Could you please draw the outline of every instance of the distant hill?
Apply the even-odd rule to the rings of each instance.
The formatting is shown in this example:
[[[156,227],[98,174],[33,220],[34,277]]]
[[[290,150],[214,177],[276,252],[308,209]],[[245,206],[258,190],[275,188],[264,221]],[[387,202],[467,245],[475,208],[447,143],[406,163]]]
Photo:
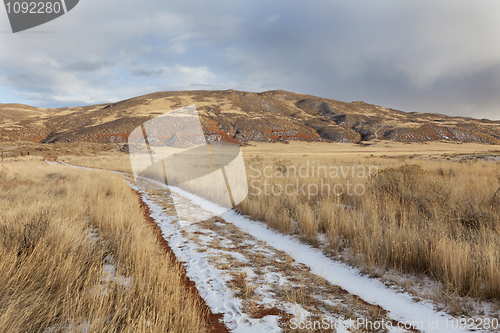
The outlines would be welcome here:
[[[349,103],[279,90],[260,93],[253,93],[229,90],[225,91],[200,91],[160,92],[133,98],[115,103],[80,107],[45,109],[18,104],[0,104],[0,141],[70,142],[126,142],[130,132],[147,120],[174,109],[195,104],[198,110],[208,139],[212,141],[236,141],[242,144],[249,141],[270,142],[295,140],[308,141],[327,141],[356,143],[375,140],[389,140],[403,142],[449,141],[500,144],[500,121],[479,120],[471,118],[451,117],[439,114],[406,112],[369,104],[360,101]]]

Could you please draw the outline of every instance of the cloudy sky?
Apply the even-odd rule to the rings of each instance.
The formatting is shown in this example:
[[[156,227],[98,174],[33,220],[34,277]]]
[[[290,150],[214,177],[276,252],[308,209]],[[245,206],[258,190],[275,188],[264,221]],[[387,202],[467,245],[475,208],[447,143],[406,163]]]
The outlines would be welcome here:
[[[207,89],[232,89],[258,92],[267,90],[282,89],[350,102],[357,100],[408,111],[432,112],[481,118],[500,119],[500,1],[496,0],[377,0],[247,0],[144,0],[82,0],[74,9],[56,20],[24,32],[12,34],[5,9],[0,9],[0,103],[16,102],[45,107],[73,106],[115,101],[157,91]]]

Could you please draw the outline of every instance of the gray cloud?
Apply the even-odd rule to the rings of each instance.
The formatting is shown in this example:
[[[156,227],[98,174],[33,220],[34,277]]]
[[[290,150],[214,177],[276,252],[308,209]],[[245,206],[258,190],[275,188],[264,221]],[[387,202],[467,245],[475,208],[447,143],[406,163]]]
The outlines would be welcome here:
[[[64,66],[63,65],[63,70],[69,71],[82,72],[96,72],[101,70],[107,67],[113,66],[112,62],[106,61],[94,61],[80,60],[82,61],[75,62],[71,62]]]
[[[148,77],[155,76],[159,76],[163,74],[163,71],[161,70],[150,70],[136,69],[131,71],[132,75],[137,76]]]
[[[237,2],[228,0],[150,1],[145,3],[129,0],[85,0],[66,15],[33,31],[55,31],[50,34],[0,34],[0,102],[21,102],[44,106],[76,105],[110,101],[160,90],[201,89],[235,89],[257,91],[272,89],[284,89],[347,101],[359,100],[408,111],[434,112],[483,118],[500,119],[500,43],[500,21],[496,18],[500,8],[498,0],[443,0],[438,3],[428,0],[413,1],[385,0],[374,2],[370,0],[346,1],[310,1],[288,0]],[[6,21],[0,17],[0,31],[10,30]]]

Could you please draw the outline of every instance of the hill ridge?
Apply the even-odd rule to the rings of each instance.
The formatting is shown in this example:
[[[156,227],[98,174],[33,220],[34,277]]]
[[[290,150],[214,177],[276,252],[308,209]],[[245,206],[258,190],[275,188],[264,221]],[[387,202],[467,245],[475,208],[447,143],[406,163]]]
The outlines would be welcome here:
[[[325,141],[357,143],[384,140],[407,142],[449,141],[454,142],[476,142],[488,144],[500,144],[500,121],[448,116],[434,113],[406,112],[358,101],[345,102],[281,90],[274,90],[257,93],[233,90],[221,90],[215,91],[198,90],[194,91],[173,91],[157,92],[127,99],[113,103],[107,103],[88,106],[51,109],[38,108],[20,104],[0,104],[0,140],[5,141],[66,142],[126,142],[130,131],[153,117],[184,106],[196,104],[208,141],[236,141],[242,144],[250,141],[271,142],[296,140],[305,141]]]

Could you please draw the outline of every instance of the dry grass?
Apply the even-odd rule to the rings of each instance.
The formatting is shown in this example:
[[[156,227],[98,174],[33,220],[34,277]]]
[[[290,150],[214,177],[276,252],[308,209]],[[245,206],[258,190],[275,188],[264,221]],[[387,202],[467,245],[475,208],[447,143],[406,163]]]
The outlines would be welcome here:
[[[100,169],[117,171],[132,174],[130,159],[129,154],[124,154],[114,153],[116,154],[103,155],[90,157],[88,156],[66,155],[58,156],[58,160],[71,164]]]
[[[490,151],[500,151],[500,145],[488,145],[477,143],[461,143],[439,142],[415,143],[408,143],[380,140],[366,142],[367,146],[363,145],[347,143],[335,143],[294,141],[290,141],[289,144],[257,142],[251,142],[249,146],[242,147],[243,153],[248,156],[275,156],[277,155],[288,158],[301,156],[305,154],[311,156],[322,157],[327,156],[332,158],[366,156],[372,155],[377,156],[426,155],[440,155],[444,152],[450,154],[473,153],[486,153]]]
[[[271,227],[285,233],[297,234],[305,241],[317,247],[326,238],[328,247],[338,253],[347,249],[362,256],[355,256],[356,265],[392,268],[409,273],[424,273],[444,283],[450,292],[486,299],[500,299],[500,200],[497,192],[500,186],[500,171],[496,162],[486,161],[465,161],[459,162],[377,158],[373,157],[296,157],[292,160],[269,156],[254,156],[247,159],[247,169],[249,177],[250,195],[240,206],[242,212],[267,223]],[[331,173],[331,166],[339,167],[339,177]],[[310,174],[306,177],[300,176],[299,171],[302,166],[303,176],[307,168]],[[318,166],[327,166],[326,177],[323,169]],[[345,192],[340,195],[341,187]]]
[[[35,161],[5,163],[0,168],[0,303],[0,332],[74,332],[78,331],[95,332],[204,332],[203,315],[182,284],[179,267],[172,265],[167,254],[161,251],[151,230],[146,226],[139,204],[139,199],[120,178],[109,174],[46,165]],[[117,278],[106,278],[102,271],[107,261],[115,264]]]
[[[322,145],[308,149],[298,146],[283,154],[281,150],[293,145],[260,145],[245,148],[250,196],[238,206],[242,212],[265,222],[271,227],[287,234],[297,234],[306,242],[318,247],[326,239],[329,250],[340,253],[347,249],[362,256],[353,256],[355,264],[366,267],[373,266],[395,268],[403,272],[426,274],[444,283],[450,293],[489,299],[500,299],[500,173],[497,162],[476,160],[451,161],[447,155],[437,160],[402,156],[404,147],[410,147],[407,152],[421,154],[430,146],[434,155],[450,147],[458,153],[468,153],[473,145],[447,145],[443,144],[386,146],[379,145],[368,149],[351,145],[333,146]],[[116,162],[104,163],[101,157],[101,168],[116,168]],[[363,195],[348,195],[349,183],[351,191],[364,189]],[[302,166],[311,171],[306,178],[299,174]],[[482,145],[481,150],[485,152],[496,147]],[[291,195],[284,194],[287,185],[295,193]],[[338,166],[336,174],[331,174],[331,166]],[[78,164],[87,165],[92,162],[81,160]],[[123,165],[126,157],[122,156],[118,164]],[[376,155],[395,155],[391,159]],[[342,187],[346,191],[341,195],[336,195]],[[271,166],[266,170],[268,177],[264,174],[264,168]],[[326,173],[320,166],[327,166]],[[298,191],[302,187],[304,192]]]

